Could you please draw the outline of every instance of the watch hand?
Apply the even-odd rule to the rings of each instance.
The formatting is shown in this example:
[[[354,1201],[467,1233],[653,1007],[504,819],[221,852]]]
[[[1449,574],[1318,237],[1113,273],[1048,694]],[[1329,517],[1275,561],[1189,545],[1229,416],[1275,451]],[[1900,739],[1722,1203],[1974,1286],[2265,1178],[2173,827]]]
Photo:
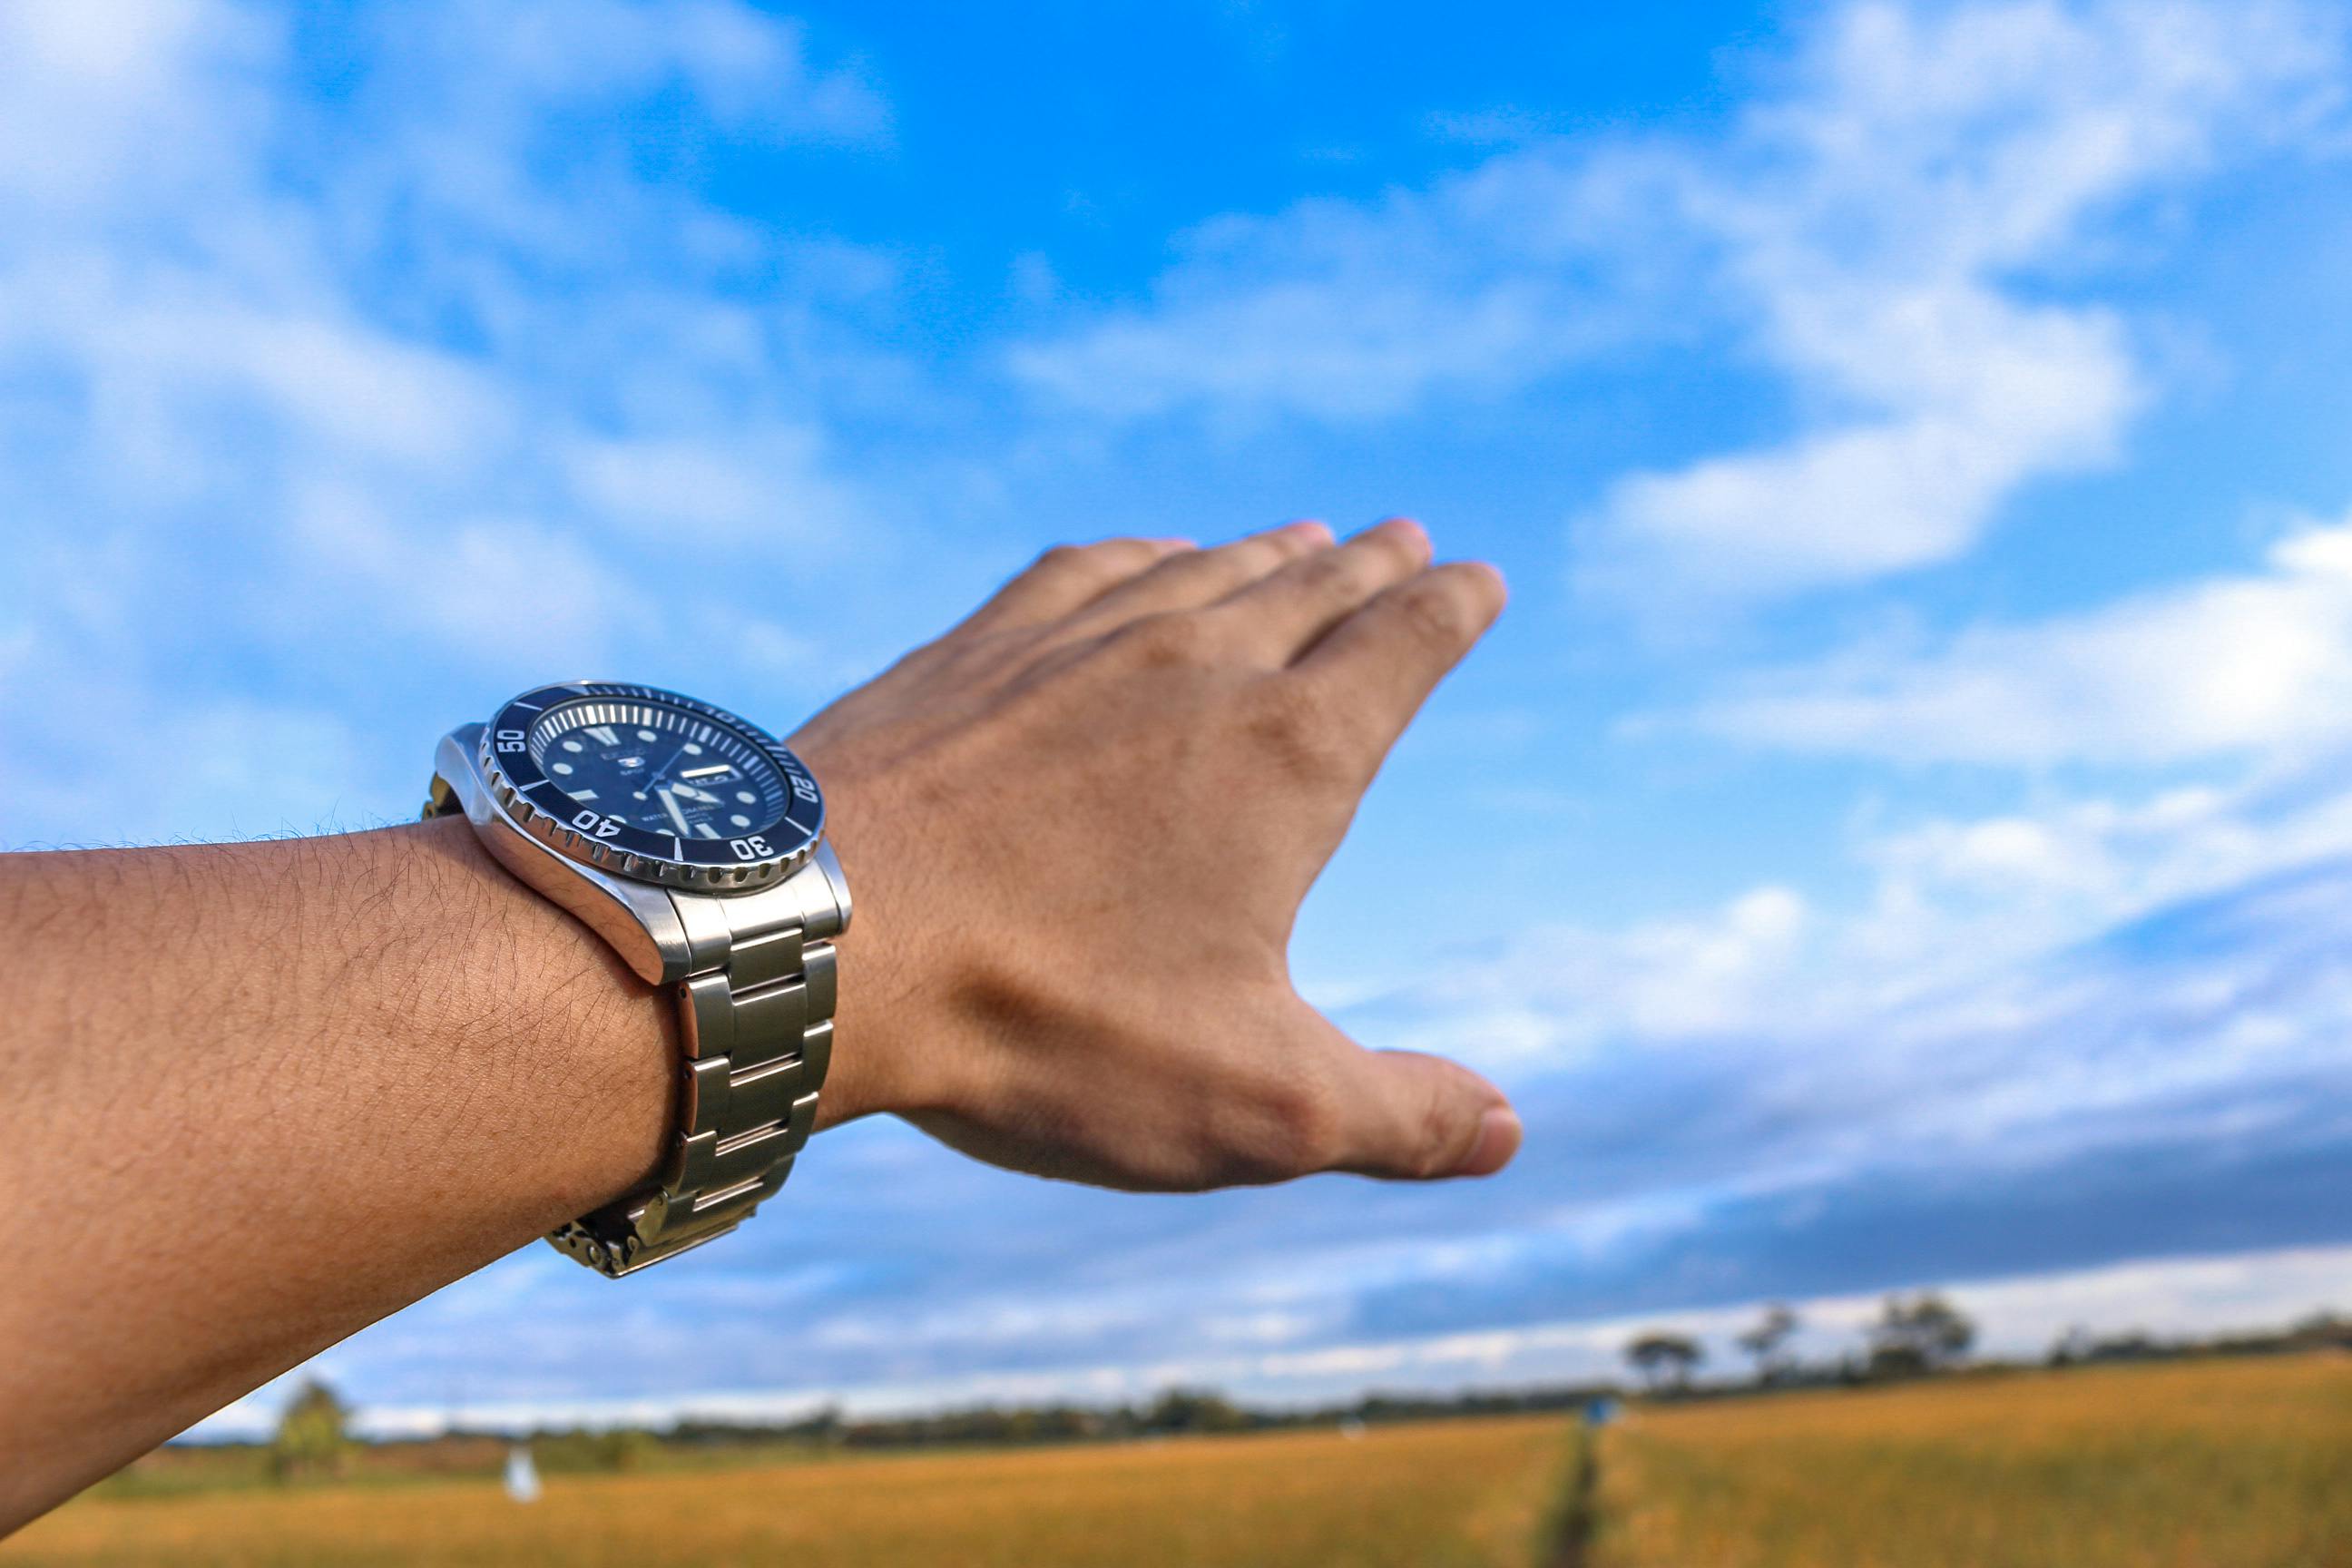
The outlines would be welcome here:
[[[681,813],[673,795],[667,789],[656,789],[654,793],[659,797],[665,809],[675,825],[680,837],[688,836],[690,830]]]

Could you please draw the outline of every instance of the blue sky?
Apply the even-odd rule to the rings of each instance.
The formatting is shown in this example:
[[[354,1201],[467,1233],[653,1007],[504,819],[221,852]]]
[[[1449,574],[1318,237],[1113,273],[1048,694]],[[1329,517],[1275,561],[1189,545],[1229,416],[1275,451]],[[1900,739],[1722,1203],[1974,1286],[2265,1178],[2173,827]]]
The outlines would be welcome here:
[[[1529,1114],[1527,1154],[1496,1183],[1410,1191],[1342,1179],[1181,1202],[1101,1194],[984,1172],[890,1124],[828,1134],[777,1212],[729,1246],[611,1291],[533,1248],[337,1348],[324,1366],[387,1422],[470,1409],[631,1411],[1130,1391],[1195,1377],[1279,1400],[1390,1384],[1579,1374],[1605,1363],[1626,1321],[1670,1317],[1712,1335],[1767,1297],[1809,1301],[1824,1347],[1885,1288],[1954,1283],[2005,1344],[2032,1348],[2071,1321],[2190,1327],[2352,1303],[2352,310],[2347,10],[2315,4],[1699,5],[1582,16],[1589,8],[1037,5],[1015,16],[932,7],[448,4],[283,9],[182,0],[140,7],[0,7],[0,841],[19,848],[356,827],[408,815],[439,731],[541,680],[588,672],[673,684],[787,727],[1058,539],[1410,514],[1511,576],[1514,609],[1400,749],[1307,910],[1293,957],[1307,990],[1367,1041],[1453,1049],[1508,1084]],[[715,1325],[701,1365],[656,1353],[683,1318]]]

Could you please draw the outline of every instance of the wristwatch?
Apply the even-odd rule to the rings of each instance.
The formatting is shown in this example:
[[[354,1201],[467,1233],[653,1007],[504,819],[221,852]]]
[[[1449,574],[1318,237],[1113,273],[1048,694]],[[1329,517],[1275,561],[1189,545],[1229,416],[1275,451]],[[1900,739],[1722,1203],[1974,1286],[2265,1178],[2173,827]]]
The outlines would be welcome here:
[[[538,688],[509,701],[488,723],[464,724],[439,742],[425,817],[462,813],[502,866],[591,927],[647,983],[675,988],[685,1052],[668,1158],[650,1186],[561,1226],[547,1237],[560,1250],[613,1279],[728,1234],[782,1185],[810,1133],[831,1050],[836,981],[834,941],[848,925],[851,900],[838,864],[823,837],[824,799],[813,774],[790,750],[755,725],[706,702],[640,685],[576,682]]]

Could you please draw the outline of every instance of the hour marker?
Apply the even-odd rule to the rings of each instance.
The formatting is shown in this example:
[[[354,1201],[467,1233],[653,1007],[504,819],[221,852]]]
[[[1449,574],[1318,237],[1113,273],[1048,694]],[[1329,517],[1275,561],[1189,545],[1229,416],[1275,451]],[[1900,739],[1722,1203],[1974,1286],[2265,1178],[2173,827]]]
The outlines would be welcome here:
[[[598,792],[592,788],[580,788],[569,792],[573,799],[581,801],[589,801],[598,798]],[[567,772],[571,770],[558,763],[559,768]]]
[[[551,771],[560,774],[571,774],[574,770],[572,765],[567,763],[558,762],[551,765]]]
[[[704,749],[699,743],[689,742],[684,745],[684,750],[688,755],[701,755]]]
[[[750,827],[751,819],[747,816],[740,814],[733,814],[730,819],[733,826],[740,827]]]
[[[745,805],[756,804],[758,796],[752,792],[747,790],[737,792],[736,796],[737,801]]]
[[[618,734],[611,725],[599,725],[586,730],[585,733],[604,745],[617,744]]]
[[[575,753],[583,751],[583,749],[580,742],[571,739],[565,739],[562,743],[563,749]]]
[[[733,771],[731,764],[720,763],[685,770],[677,775],[680,779],[690,780],[723,774]]]
[[[656,741],[658,737],[654,731],[647,729],[639,729],[636,732],[636,737],[640,742],[648,742]]]
[[[700,822],[696,825],[697,831],[706,838],[715,839],[719,837],[712,826],[707,822]]]

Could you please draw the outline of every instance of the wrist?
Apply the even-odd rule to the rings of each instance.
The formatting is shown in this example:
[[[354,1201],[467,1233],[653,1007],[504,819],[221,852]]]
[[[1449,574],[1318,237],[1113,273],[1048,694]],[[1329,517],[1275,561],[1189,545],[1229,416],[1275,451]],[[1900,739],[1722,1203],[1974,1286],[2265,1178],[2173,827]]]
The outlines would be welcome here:
[[[447,817],[389,830],[410,843],[433,877],[434,907],[453,917],[436,928],[444,973],[435,1035],[493,1048],[474,1054],[475,1070],[504,1083],[503,1096],[544,1130],[544,1153],[526,1184],[530,1210],[525,1238],[642,1185],[659,1163],[673,1131],[680,1026],[673,997],[641,980],[603,939],[501,867],[463,817]]]
[[[868,781],[841,776],[797,734],[788,742],[817,770],[828,801],[825,837],[838,860],[855,902],[854,935],[842,945],[835,1016],[835,1044],[815,1123],[819,1131],[869,1115],[900,1113],[921,1106],[927,1098],[914,1077],[911,1044],[922,1028],[910,1019],[926,988],[905,953],[897,926],[898,898],[887,869],[894,859],[886,831],[868,808],[876,793]]]

